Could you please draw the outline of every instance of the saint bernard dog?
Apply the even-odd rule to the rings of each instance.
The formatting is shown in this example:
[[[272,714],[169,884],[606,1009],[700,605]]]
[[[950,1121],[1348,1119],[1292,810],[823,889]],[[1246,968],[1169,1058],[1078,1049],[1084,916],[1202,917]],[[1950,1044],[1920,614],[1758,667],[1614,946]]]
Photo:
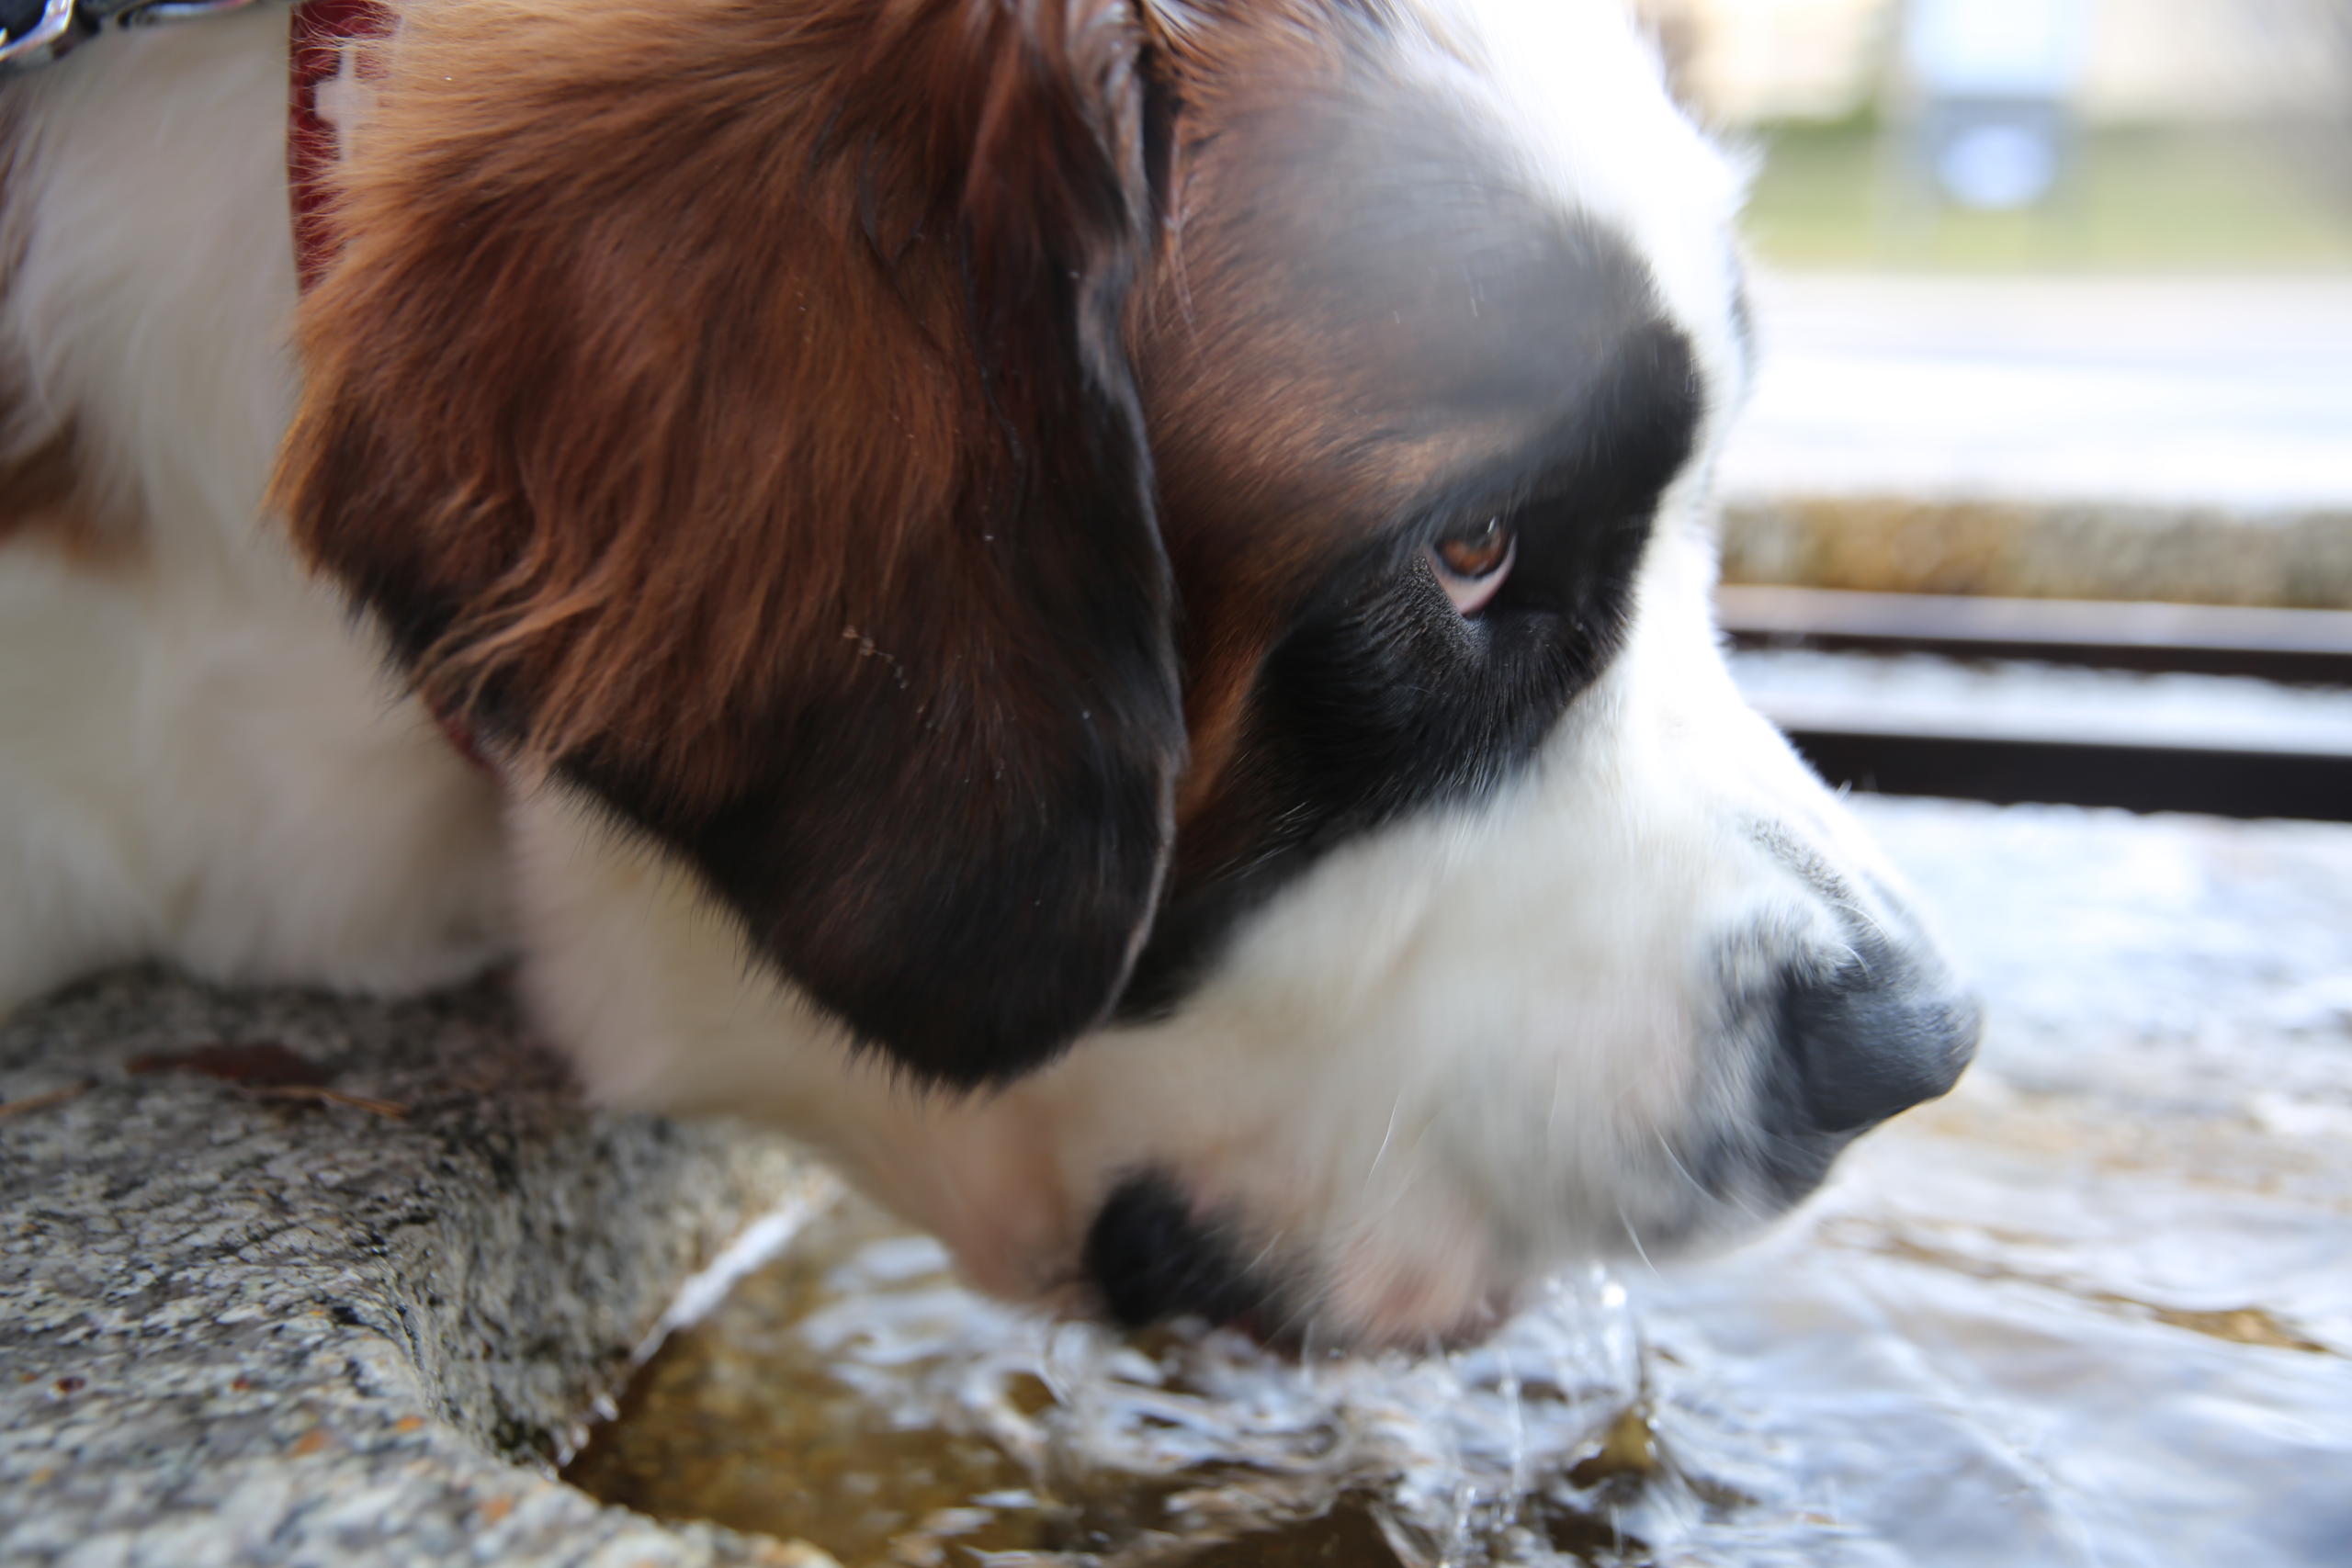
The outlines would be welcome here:
[[[0,1007],[103,965],[153,955],[213,981],[411,992],[514,956],[538,1025],[605,1102],[780,1123],[952,1250],[987,1290],[1131,1324],[1184,1313],[1329,1345],[1430,1345],[1474,1336],[1567,1261],[1726,1238],[1801,1199],[1858,1133],[1951,1085],[1974,1048],[1978,1011],[1839,803],[1734,691],[1711,620],[1710,466],[1749,376],[1732,167],[1671,105],[1654,55],[1611,0],[403,0],[317,95],[335,139],[309,288],[289,233],[288,73],[320,6],[266,5],[108,35],[0,84]]]

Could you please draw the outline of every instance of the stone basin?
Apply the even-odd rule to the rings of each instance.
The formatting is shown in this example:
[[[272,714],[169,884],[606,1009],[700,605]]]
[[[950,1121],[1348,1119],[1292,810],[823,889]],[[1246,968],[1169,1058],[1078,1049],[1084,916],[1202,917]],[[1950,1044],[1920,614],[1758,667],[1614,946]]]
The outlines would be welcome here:
[[[1579,1274],[1494,1348],[1445,1361],[1270,1367],[1235,1343],[1177,1334],[1133,1347],[960,1302],[917,1242],[883,1235],[786,1252],[654,1359],[584,1458],[572,1451],[695,1280],[763,1215],[770,1242],[822,1208],[831,1184],[756,1133],[593,1114],[518,1024],[498,983],[399,1007],[212,991],[148,970],[104,977],[0,1029],[0,1560],[13,1564],[787,1563],[864,1561],[972,1562],[960,1547],[926,1559],[920,1530],[824,1536],[847,1498],[866,1524],[901,1505],[935,1537],[1024,1507],[1105,1562],[1172,1518],[1202,1529],[1157,1559],[1222,1568],[1422,1561],[1431,1519],[1458,1521],[1453,1561],[2015,1564],[2341,1564],[2352,1534],[2352,828],[1863,799],[1858,807],[1926,894],[1994,1005],[1985,1054],[1959,1093],[1866,1142],[1820,1200],[1759,1244],[1708,1262]],[[1051,1450],[1056,1410],[1125,1397],[1147,1450]],[[999,1401],[946,1374],[1018,1360]],[[799,1449],[820,1404],[835,1425],[821,1472]],[[945,1323],[956,1344],[892,1359],[920,1322]],[[1318,1420],[1338,1447],[1283,1448]]]

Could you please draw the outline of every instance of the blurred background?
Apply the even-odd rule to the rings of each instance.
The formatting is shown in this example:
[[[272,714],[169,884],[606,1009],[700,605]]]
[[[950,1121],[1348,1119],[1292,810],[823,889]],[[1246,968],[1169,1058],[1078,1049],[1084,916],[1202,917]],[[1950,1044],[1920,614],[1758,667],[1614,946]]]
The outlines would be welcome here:
[[[1750,140],[1764,154],[1751,214],[1751,236],[1764,259],[1781,265],[2001,271],[2329,270],[2352,264],[2352,9],[2338,0],[1644,0],[1685,99],[1712,123]]]
[[[2352,811],[2352,6],[2344,0],[1638,0],[1684,102],[1754,169],[1747,230],[1754,261],[1760,375],[1724,468],[1725,614],[1749,688],[1839,780],[1891,792],[2339,820]]]

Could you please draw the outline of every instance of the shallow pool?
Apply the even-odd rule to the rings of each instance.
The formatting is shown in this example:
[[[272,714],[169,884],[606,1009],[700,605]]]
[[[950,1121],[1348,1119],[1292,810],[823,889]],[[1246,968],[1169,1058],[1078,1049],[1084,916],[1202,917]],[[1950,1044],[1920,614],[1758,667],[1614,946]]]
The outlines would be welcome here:
[[[661,1351],[570,1473],[592,1493],[649,1511],[808,1540],[850,1564],[1438,1565],[1600,1563],[2352,1565],[2352,829],[1867,800],[1861,809],[1923,890],[1994,1006],[1985,1055],[1958,1094],[1866,1140],[1819,1199],[1759,1243],[1712,1261],[1577,1272],[1488,1346],[1436,1359],[1283,1360],[1227,1335],[1159,1334],[1132,1342],[977,1301],[945,1279],[940,1250],[848,1202],[813,1217],[787,1250]]]

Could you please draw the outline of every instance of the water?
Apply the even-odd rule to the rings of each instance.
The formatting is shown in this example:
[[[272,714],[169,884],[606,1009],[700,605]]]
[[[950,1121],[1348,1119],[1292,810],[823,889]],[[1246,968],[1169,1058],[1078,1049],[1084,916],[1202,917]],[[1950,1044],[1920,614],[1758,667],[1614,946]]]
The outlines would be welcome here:
[[[1285,1361],[1229,1335],[1163,1333],[1135,1341],[1033,1319],[968,1296],[945,1278],[938,1248],[843,1203],[658,1356],[571,1473],[589,1491],[646,1510],[812,1540],[848,1564],[1416,1568],[1567,1564],[2352,1565],[2352,829],[1866,801],[1872,825],[1932,899],[1996,1009],[1984,1056],[1960,1093],[1867,1140],[1818,1200],[1760,1243],[1700,1264],[1577,1272],[1489,1345],[1443,1358]]]
[[[1491,1344],[1444,1358],[1286,1360],[1232,1335],[1170,1331],[1126,1340],[1085,1325],[1049,1325],[970,1296],[947,1279],[941,1249],[845,1200],[702,1325],[674,1339],[647,1370],[620,1421],[574,1465],[573,1480],[616,1502],[813,1540],[850,1563],[1099,1561],[1108,1563],[1464,1563],[1609,1560],[1660,1506],[1702,1514],[1717,1502],[1712,1480],[1685,1486],[1650,1429],[1652,1368],[1625,1288],[1599,1269],[1570,1278]]]

